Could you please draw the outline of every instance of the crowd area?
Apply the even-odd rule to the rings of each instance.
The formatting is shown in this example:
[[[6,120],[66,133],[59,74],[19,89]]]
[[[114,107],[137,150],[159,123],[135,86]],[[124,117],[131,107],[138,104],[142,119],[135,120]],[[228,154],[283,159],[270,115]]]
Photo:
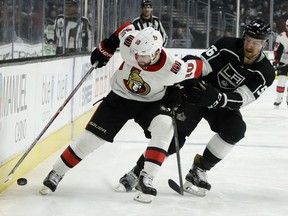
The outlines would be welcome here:
[[[241,0],[240,7],[240,25],[244,27],[253,20],[259,18],[267,22],[271,21],[270,20],[270,1],[266,0]],[[277,33],[282,32],[285,28],[285,22],[288,17],[288,1],[278,0],[274,0],[273,11],[273,21],[274,19],[273,27],[273,31]],[[211,3],[212,11],[221,10],[236,16],[237,1],[233,0],[212,0]]]
[[[41,37],[43,18],[42,7],[43,9],[43,2],[39,1],[35,1],[32,5],[30,1],[23,1],[21,5],[20,4],[14,7],[11,1],[0,0],[0,44],[10,43],[13,41],[26,42],[28,43],[34,41],[40,42],[44,37]]]
[[[12,42],[31,44],[37,44],[42,43],[49,48],[51,44],[56,43],[55,38],[55,25],[57,17],[64,13],[64,6],[63,1],[55,0],[38,1],[36,0],[23,0],[15,3],[11,0],[0,0],[0,45],[6,45]],[[189,25],[182,20],[178,21],[169,15],[168,21],[165,21],[164,8],[171,8],[171,2],[167,1],[160,2],[155,2],[154,6],[153,15],[160,17],[169,39],[166,47],[203,48],[207,48],[207,44],[203,38],[206,38],[206,32],[197,30],[195,24],[190,21]],[[237,1],[233,0],[211,0],[211,12],[214,13],[228,14],[233,19],[232,24],[229,24],[227,29],[221,22],[218,26],[213,23],[216,19],[213,17],[209,39],[209,46],[223,36],[236,36],[235,29]],[[241,35],[246,25],[258,18],[262,19],[267,22],[270,22],[270,11],[271,9],[270,0],[240,0],[240,33]],[[78,13],[74,14],[79,17],[85,16],[87,20],[88,30],[86,30],[86,35],[79,44],[86,44],[86,47],[98,45],[99,39],[97,36],[98,20],[92,14],[92,9],[96,7],[95,2],[88,0],[88,13],[83,14],[83,9],[78,9]],[[278,0],[274,0],[273,12],[272,32],[273,38],[272,42],[273,44],[277,35],[285,30],[285,23],[288,17],[288,1]],[[139,15],[139,7],[136,3],[135,10],[128,19],[131,21]],[[185,16],[181,11],[177,11],[180,5],[184,3],[174,1],[174,8],[179,16]],[[113,1],[105,1],[105,4],[113,6]],[[171,33],[170,19],[173,19],[173,29]],[[192,6],[196,1],[189,1]],[[84,51],[90,50],[85,47]],[[110,31],[104,29],[105,33]],[[115,26],[112,22],[111,26]]]

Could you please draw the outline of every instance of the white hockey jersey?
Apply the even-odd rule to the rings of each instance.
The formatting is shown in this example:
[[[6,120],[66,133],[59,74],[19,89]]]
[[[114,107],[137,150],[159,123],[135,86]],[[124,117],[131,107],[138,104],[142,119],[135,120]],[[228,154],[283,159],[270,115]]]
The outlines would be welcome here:
[[[138,64],[133,53],[130,50],[130,46],[134,37],[140,31],[136,30],[131,30],[133,27],[129,26],[118,34],[120,41],[120,51],[123,62],[111,79],[111,87],[113,92],[122,97],[125,98],[138,101],[150,102],[162,99],[165,93],[166,87],[182,81],[186,79],[195,78],[201,76],[203,64],[201,60],[189,60],[185,62],[180,59],[177,59],[163,48],[162,48],[160,60],[155,65],[151,65],[146,68],[141,68]],[[126,29],[130,28],[130,32]]]
[[[274,58],[275,62],[281,62],[285,64],[288,64],[288,36],[287,32],[283,32],[277,36],[276,39],[274,47]]]

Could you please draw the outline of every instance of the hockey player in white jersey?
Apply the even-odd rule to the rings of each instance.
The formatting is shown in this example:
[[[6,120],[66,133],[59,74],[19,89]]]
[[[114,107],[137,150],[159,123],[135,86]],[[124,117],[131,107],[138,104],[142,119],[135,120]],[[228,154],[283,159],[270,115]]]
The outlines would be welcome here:
[[[285,91],[285,86],[287,81],[288,71],[288,20],[287,18],[286,25],[286,30],[278,35],[275,42],[274,47],[274,60],[273,65],[277,73],[278,79],[276,90],[277,96],[273,106],[278,109],[283,99]],[[288,107],[288,89],[287,87],[286,94],[286,103]]]
[[[146,150],[144,166],[140,174],[138,184],[135,186],[138,192],[134,200],[147,203],[151,202],[157,191],[152,185],[153,179],[157,174],[160,167],[166,157],[168,148],[173,135],[172,121],[167,109],[163,109],[163,105],[170,104],[162,100],[167,87],[186,79],[195,78],[201,76],[203,64],[201,60],[190,59],[185,62],[181,60],[177,60],[162,47],[163,42],[161,34],[151,27],[146,28],[140,31],[134,30],[132,23],[126,23],[114,32],[110,37],[103,40],[95,50],[91,53],[91,64],[98,62],[97,68],[104,66],[109,60],[117,48],[120,47],[120,52],[124,61],[119,67],[111,79],[111,87],[112,91],[105,97],[86,126],[86,130],[80,135],[78,139],[72,142],[61,155],[54,165],[52,170],[43,181],[44,186],[39,192],[44,195],[51,191],[55,191],[59,183],[67,171],[74,167],[89,154],[107,141],[112,143],[115,136],[129,119],[134,119],[143,129],[147,133],[151,134],[151,139]]]

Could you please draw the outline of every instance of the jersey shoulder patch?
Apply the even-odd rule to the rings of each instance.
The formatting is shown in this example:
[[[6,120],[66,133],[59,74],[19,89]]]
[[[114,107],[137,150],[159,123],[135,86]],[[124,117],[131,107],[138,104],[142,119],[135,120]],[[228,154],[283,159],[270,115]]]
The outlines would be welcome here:
[[[125,38],[124,45],[127,45],[125,46],[130,47],[132,42],[134,38],[134,36],[133,35],[129,35]]]
[[[176,74],[181,70],[181,66],[182,66],[181,62],[180,62],[177,60],[176,59],[172,66],[170,70],[172,73]]]

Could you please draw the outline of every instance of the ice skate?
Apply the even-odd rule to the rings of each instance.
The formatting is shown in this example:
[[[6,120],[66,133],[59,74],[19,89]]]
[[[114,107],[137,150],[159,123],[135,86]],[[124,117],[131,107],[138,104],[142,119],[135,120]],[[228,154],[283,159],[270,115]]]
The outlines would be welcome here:
[[[279,109],[280,104],[282,103],[280,102],[274,102],[274,109]]]
[[[273,106],[274,104],[274,109],[279,109],[280,105],[282,101],[282,98],[277,98],[274,103]]]
[[[135,169],[133,169],[127,173],[122,177],[119,180],[119,184],[113,189],[117,192],[131,192],[134,188],[136,185],[138,181],[138,176],[132,171]]]
[[[202,156],[197,154],[194,159],[192,170],[191,168],[185,178],[187,180],[186,181],[183,186],[184,191],[191,194],[199,196],[205,196],[207,191],[211,189],[211,185],[208,183],[207,178],[206,170],[201,169],[198,165],[199,164],[202,157]]]
[[[52,170],[47,176],[44,180],[43,182],[43,186],[40,190],[39,193],[43,195],[46,195],[52,191],[53,192],[55,191],[60,181],[62,180],[63,176],[56,173],[56,171]]]
[[[143,203],[151,203],[153,199],[157,194],[157,190],[152,186],[153,178],[153,177],[148,174],[144,171],[141,171],[136,187],[135,187],[138,192],[136,196],[135,195],[134,200]]]

